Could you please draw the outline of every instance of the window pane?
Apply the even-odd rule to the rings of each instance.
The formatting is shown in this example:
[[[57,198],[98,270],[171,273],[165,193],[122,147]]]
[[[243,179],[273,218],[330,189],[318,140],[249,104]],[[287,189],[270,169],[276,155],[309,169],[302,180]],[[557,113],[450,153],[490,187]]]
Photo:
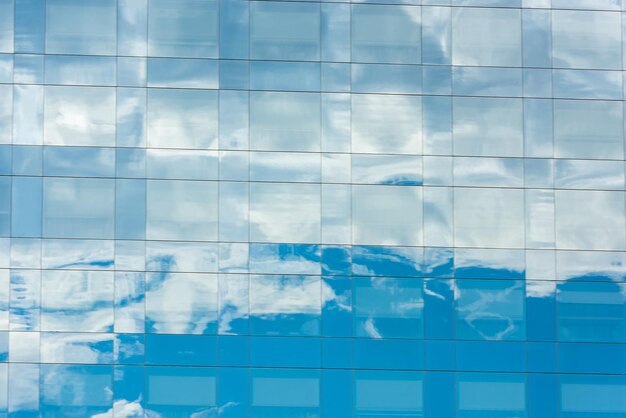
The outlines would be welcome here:
[[[69,178],[44,178],[43,213],[43,236],[54,238],[113,238],[114,228],[114,181],[103,179]]]
[[[422,154],[422,147],[421,123],[422,117],[422,97],[412,96],[373,95],[360,94],[352,96],[352,151],[367,153],[385,153]]]
[[[44,109],[45,113],[44,124],[44,144],[49,145],[98,146],[115,146],[115,89],[105,87],[69,87],[47,86],[45,92]]]
[[[520,66],[522,62],[521,53],[522,49],[521,36],[521,15],[520,10],[514,10],[483,8],[460,8],[453,8],[452,19],[452,49],[453,65],[505,66],[509,67]]]
[[[562,158],[622,159],[624,154],[623,133],[623,111],[621,102],[592,101],[584,100],[554,100],[554,128],[555,156]]]
[[[621,21],[619,13],[584,11],[554,10],[552,14],[553,36],[553,57],[554,67],[600,69],[621,69]]]
[[[610,250],[626,250],[626,238],[624,233],[625,223],[624,217],[625,213],[624,194],[620,192],[588,191],[556,191],[556,231],[557,247],[565,249]]]
[[[578,375],[560,375],[561,406],[560,418],[576,418],[580,417],[591,418],[617,418],[626,415],[626,399],[623,395],[626,391],[626,378],[622,376]]]
[[[211,411],[215,410],[217,392],[216,388],[217,382],[216,370],[205,368],[177,367],[146,367],[146,416],[170,417],[185,416],[201,416],[212,417]]]
[[[560,341],[583,342],[608,342],[617,343],[626,342],[626,286],[622,283],[606,283],[564,282],[558,284],[557,300],[558,326],[558,337]]]
[[[523,104],[521,99],[497,98],[483,98],[455,97],[453,103],[453,113],[454,155],[497,156],[510,157],[523,155]]]
[[[188,241],[208,241],[217,239],[217,183],[200,181],[147,181],[147,239],[179,240]]]
[[[250,131],[251,148],[259,150],[294,151],[320,151],[320,94],[306,93],[264,92],[250,92]]]
[[[116,31],[117,9],[115,0],[83,0],[79,2],[71,0],[46,0],[46,53],[53,54],[79,54],[102,55],[116,55]]]
[[[519,374],[461,373],[457,373],[457,418],[487,417],[492,418],[526,417],[526,375]]]
[[[354,377],[355,381],[354,394],[355,398],[356,418],[398,416],[416,418],[423,416],[423,374],[418,372],[395,372],[373,371],[356,371]]]
[[[148,94],[148,107],[147,120],[148,146],[159,148],[189,148],[200,149],[217,148],[218,95],[216,91],[172,89],[149,89]]]
[[[455,242],[457,246],[466,247],[512,248],[524,248],[524,194],[522,189],[483,189],[455,188],[454,195]]]
[[[320,241],[320,185],[299,184],[263,183],[250,183],[250,240],[264,242],[307,243],[315,243]]]
[[[417,7],[354,5],[352,11],[352,59],[356,62],[399,63],[408,64],[421,62],[421,8]]]
[[[148,14],[148,52],[149,56],[216,58],[218,54],[218,20],[217,1],[213,0],[150,0]]]
[[[383,338],[423,338],[423,311],[424,305],[422,291],[422,280],[411,278],[374,278],[356,277],[354,284],[355,333],[357,337],[366,337],[378,339]]]
[[[315,4],[301,4],[286,2],[256,2],[250,2],[251,11],[250,56],[254,59],[297,60],[320,60],[320,6]]]
[[[525,318],[525,292],[523,282],[510,280],[456,280],[457,310],[456,332],[457,338],[472,340],[524,340],[526,331]]]
[[[352,212],[353,244],[390,245],[422,245],[422,191],[420,187],[404,186],[352,186]]]
[[[250,387],[251,393],[251,399],[250,418],[263,418],[267,417],[278,418],[321,418],[320,403],[320,372],[313,370],[272,370],[252,369]]]

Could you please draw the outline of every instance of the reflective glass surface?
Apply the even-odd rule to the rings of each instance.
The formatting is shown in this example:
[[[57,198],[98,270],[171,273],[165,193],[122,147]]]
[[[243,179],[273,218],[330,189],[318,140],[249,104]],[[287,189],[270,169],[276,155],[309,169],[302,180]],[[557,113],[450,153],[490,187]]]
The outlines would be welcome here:
[[[0,0],[0,418],[624,418],[626,414],[626,52],[626,0]]]

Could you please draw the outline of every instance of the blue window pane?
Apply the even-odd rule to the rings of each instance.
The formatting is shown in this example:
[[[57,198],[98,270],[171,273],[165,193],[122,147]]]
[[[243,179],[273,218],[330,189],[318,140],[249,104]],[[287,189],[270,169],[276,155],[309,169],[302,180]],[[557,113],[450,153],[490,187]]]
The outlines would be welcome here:
[[[525,317],[525,295],[523,282],[508,280],[457,280],[456,331],[457,338],[462,339],[497,340],[523,340],[526,334]]]
[[[44,49],[45,0],[26,0],[24,1],[15,2],[15,51],[21,53],[25,52],[30,53],[43,53]],[[5,28],[10,28],[10,25],[6,25]],[[4,16],[10,16],[8,13]]]
[[[354,281],[353,293],[354,303],[354,320],[356,336],[372,338],[421,338],[423,334],[423,301],[422,280],[411,278],[374,278],[356,277]]]
[[[12,212],[11,235],[19,237],[36,237],[41,236],[42,194],[42,182],[41,178],[33,177],[14,177],[12,187],[12,199],[10,200],[12,205]]]
[[[423,373],[419,372],[360,371],[355,371],[354,380],[355,412],[355,418],[363,418],[371,416],[400,416],[417,418],[423,416]]]
[[[46,2],[46,53],[55,54],[115,55],[116,51],[116,25],[117,9],[115,0],[89,0],[78,2],[70,0],[51,0]]]
[[[152,56],[214,58],[218,56],[218,8],[217,1],[213,0],[153,0],[149,2],[148,17],[148,54]]]
[[[250,380],[251,395],[250,418],[321,418],[320,403],[320,372],[315,370],[306,370],[252,369]]]
[[[89,416],[107,413],[113,408],[112,390],[113,385],[112,378],[112,366],[82,365],[41,365],[40,376],[40,405],[42,417],[81,416]]]
[[[522,374],[516,374],[464,373],[457,373],[457,418],[473,418],[477,417],[492,418],[526,418],[526,376]]]
[[[193,335],[168,335],[146,334],[146,363],[153,365],[202,366],[215,366],[217,362],[217,341],[216,337]]]
[[[215,417],[212,413],[216,404],[217,388],[217,375],[215,370],[207,368],[173,367],[153,367],[146,367],[146,394],[145,403],[147,416],[174,416],[182,414],[189,416],[199,414],[209,417]]]

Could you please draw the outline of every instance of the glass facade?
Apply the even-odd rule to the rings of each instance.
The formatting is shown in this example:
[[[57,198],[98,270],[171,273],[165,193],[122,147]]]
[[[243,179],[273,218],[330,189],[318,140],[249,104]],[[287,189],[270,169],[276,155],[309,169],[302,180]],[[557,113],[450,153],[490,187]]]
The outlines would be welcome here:
[[[626,418],[626,158],[625,149],[626,49],[626,1],[615,0],[0,0],[0,417],[183,418]]]

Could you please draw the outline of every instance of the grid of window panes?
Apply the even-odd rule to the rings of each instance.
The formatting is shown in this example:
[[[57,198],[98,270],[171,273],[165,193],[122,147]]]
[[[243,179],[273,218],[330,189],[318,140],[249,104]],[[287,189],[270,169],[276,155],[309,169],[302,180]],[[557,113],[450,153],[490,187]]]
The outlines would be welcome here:
[[[626,0],[360,0],[294,1],[198,0],[0,0],[0,417],[389,418],[622,418],[626,416],[626,214],[624,129]]]

